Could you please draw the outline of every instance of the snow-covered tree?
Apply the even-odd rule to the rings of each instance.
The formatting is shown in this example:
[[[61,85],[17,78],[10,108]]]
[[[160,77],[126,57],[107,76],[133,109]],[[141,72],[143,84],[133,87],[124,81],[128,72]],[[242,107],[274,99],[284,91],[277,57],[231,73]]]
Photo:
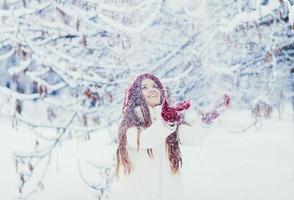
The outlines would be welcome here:
[[[159,76],[171,92],[174,102],[189,97],[195,110],[201,111],[210,106],[217,96],[228,94],[232,98],[233,106],[246,108],[257,117],[268,117],[272,109],[280,109],[282,100],[291,96],[290,70],[293,70],[294,20],[293,1],[289,0],[168,0],[46,0],[5,0],[0,2],[0,93],[1,113],[11,116],[13,127],[17,128],[19,122],[32,127],[32,132],[35,136],[34,148],[29,152],[19,152],[15,157],[15,163],[20,179],[19,192],[25,196],[35,188],[43,188],[42,178],[46,173],[46,169],[50,162],[50,158],[57,145],[71,139],[90,139],[92,134],[96,134],[101,130],[108,130],[110,141],[115,142],[117,128],[121,113],[121,107],[124,90],[132,79],[141,72],[150,72]],[[88,182],[82,177],[85,182],[102,194],[110,187],[113,174],[112,165],[102,167],[92,163],[91,165],[102,171],[101,178],[96,185]],[[43,172],[36,179],[33,175],[36,169]]]

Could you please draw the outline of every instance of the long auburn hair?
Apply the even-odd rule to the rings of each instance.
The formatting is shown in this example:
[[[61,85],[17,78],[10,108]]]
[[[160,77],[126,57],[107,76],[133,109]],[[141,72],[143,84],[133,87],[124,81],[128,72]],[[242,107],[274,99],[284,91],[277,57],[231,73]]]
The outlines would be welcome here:
[[[119,169],[121,164],[124,168],[124,173],[129,175],[132,169],[132,164],[130,161],[126,145],[127,141],[127,129],[133,127],[137,127],[138,131],[146,128],[150,127],[152,123],[149,110],[146,102],[144,98],[142,93],[141,84],[144,79],[150,79],[154,81],[160,91],[160,104],[162,104],[163,99],[166,98],[162,83],[160,81],[157,77],[149,73],[145,73],[140,75],[134,80],[126,91],[123,104],[123,118],[120,125],[118,132],[117,164],[116,169],[117,175],[119,175]],[[171,173],[175,174],[179,173],[179,170],[182,164],[182,159],[180,150],[179,146],[178,129],[166,138],[166,146],[170,163]],[[134,108],[140,107],[143,115],[143,119],[141,119],[136,113]],[[152,149],[147,149],[148,157],[153,157]],[[137,141],[138,149],[139,147],[139,137]]]

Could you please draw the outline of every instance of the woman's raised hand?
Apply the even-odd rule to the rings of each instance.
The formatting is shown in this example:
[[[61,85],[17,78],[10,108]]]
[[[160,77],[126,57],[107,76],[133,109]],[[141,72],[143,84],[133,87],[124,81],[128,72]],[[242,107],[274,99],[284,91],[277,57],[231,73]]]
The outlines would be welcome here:
[[[209,112],[201,113],[202,117],[201,118],[202,122],[206,124],[210,124],[216,119],[219,117],[221,112],[230,107],[231,103],[231,99],[229,95],[226,94],[221,97],[221,98],[217,100],[216,104],[213,110]]]
[[[164,120],[164,121],[174,123],[179,123],[182,119],[182,115],[183,111],[188,110],[190,107],[190,101],[188,100],[181,102],[180,102],[175,106],[169,106],[167,101],[165,98],[163,101],[161,115]]]

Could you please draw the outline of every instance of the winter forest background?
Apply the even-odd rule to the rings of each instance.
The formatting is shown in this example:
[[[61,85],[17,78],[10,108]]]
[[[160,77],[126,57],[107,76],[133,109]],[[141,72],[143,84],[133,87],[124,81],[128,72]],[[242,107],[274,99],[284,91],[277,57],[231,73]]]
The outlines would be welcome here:
[[[183,148],[184,166],[183,172],[188,200],[199,199],[253,200],[258,199],[289,200],[294,198],[294,146],[293,129],[294,51],[294,0],[288,0],[54,0],[0,0],[0,123],[1,127],[0,158],[0,199],[56,199],[60,200],[91,199],[117,199],[114,184],[114,170],[117,130],[121,117],[121,108],[125,90],[132,79],[142,72],[152,72],[160,78],[175,102],[187,98],[191,99],[194,114],[190,115],[191,120],[200,112],[208,110],[218,97],[224,94],[230,95],[232,102],[231,109],[222,116],[203,147],[192,149]]]

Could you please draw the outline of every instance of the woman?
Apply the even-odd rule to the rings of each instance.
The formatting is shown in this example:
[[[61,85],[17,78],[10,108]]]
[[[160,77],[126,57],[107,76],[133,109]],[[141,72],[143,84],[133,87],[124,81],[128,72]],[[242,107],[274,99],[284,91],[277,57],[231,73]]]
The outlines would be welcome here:
[[[169,107],[166,101],[165,93],[162,85],[158,78],[151,74],[146,73],[139,75],[126,91],[123,107],[123,118],[119,130],[119,136],[117,154],[117,173],[122,189],[122,195],[120,199],[125,200],[183,200],[183,190],[179,172],[182,164],[182,160],[180,148],[180,144],[198,146],[207,134],[207,128],[200,126],[200,122],[192,126],[183,122],[181,112],[189,107],[189,103],[185,102],[175,107]]]

